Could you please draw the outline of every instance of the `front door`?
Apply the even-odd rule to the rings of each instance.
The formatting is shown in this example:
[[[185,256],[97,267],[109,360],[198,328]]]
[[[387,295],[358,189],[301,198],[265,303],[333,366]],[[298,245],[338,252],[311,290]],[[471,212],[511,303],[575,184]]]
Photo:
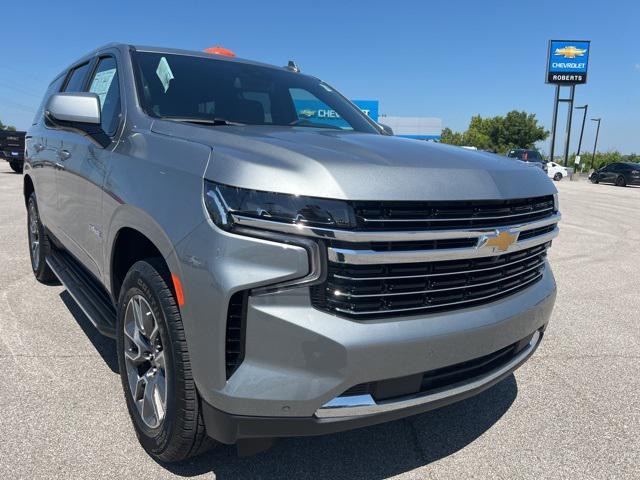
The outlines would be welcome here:
[[[103,235],[102,214],[103,186],[105,175],[115,142],[105,148],[101,147],[88,136],[72,132],[64,132],[60,154],[62,167],[58,174],[58,200],[60,208],[64,211],[61,228],[69,242],[68,249],[90,269],[97,278],[101,278],[103,269]],[[116,61],[111,55],[98,59],[93,72],[84,89],[97,94],[100,98],[102,125],[103,130],[113,138],[119,125],[120,117],[120,92]]]

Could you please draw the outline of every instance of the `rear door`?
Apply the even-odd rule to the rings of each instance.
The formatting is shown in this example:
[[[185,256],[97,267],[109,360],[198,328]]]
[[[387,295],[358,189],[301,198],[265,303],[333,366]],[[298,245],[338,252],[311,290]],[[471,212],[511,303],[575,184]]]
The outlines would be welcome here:
[[[95,59],[92,63],[89,75],[80,90],[96,93],[100,100],[101,108],[102,128],[114,141],[104,149],[88,136],[72,132],[65,132],[62,139],[61,154],[63,167],[59,170],[58,181],[58,194],[60,206],[64,211],[61,224],[61,228],[70,242],[69,248],[75,256],[85,264],[97,278],[101,278],[103,258],[102,252],[103,232],[102,217],[103,185],[108,161],[115,144],[115,136],[119,128],[121,113],[120,85],[116,58],[112,55],[105,55]]]

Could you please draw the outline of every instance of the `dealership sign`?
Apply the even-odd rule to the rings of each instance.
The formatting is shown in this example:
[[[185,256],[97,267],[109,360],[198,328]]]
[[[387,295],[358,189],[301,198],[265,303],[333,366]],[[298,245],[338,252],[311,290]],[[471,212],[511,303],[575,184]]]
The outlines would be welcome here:
[[[586,83],[587,79],[588,62],[590,53],[590,41],[584,41],[550,40],[549,44],[546,81],[548,83],[569,85],[582,84]]]
[[[348,123],[335,111],[319,100],[294,100],[295,107],[299,118],[304,118],[317,123],[321,123],[338,127],[349,127]],[[354,100],[353,103],[362,111],[373,120],[377,122],[378,118],[378,112],[379,104],[377,100]]]

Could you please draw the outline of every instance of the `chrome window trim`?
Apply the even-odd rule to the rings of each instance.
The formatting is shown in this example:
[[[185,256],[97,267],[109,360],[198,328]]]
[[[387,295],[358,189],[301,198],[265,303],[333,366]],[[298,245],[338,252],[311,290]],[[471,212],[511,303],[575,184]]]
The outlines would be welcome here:
[[[422,250],[396,251],[378,251],[363,249],[352,249],[328,247],[328,258],[330,262],[360,265],[406,263],[416,263],[464,259],[500,255],[518,251],[546,243],[557,237],[560,229],[556,226],[553,230],[547,233],[516,242],[503,251],[498,251],[493,247],[483,247],[479,239],[478,245],[468,248],[457,248]]]
[[[514,370],[533,354],[541,339],[540,331],[536,331],[527,346],[507,363],[486,374],[461,384],[457,384],[449,388],[428,394],[423,393],[377,402],[370,395],[346,396],[338,396],[326,403],[315,412],[315,417],[322,418],[353,417],[383,413],[435,402],[450,397],[461,395],[467,392],[479,389]]]
[[[303,224],[283,223],[265,219],[232,214],[232,219],[236,225],[259,229],[274,231],[281,233],[354,243],[381,242],[414,241],[452,239],[477,238],[490,233],[505,229],[514,232],[521,232],[551,225],[557,223],[561,220],[561,213],[556,213],[546,218],[525,223],[495,227],[471,227],[467,229],[435,230],[380,231],[360,231],[342,230],[308,226]]]

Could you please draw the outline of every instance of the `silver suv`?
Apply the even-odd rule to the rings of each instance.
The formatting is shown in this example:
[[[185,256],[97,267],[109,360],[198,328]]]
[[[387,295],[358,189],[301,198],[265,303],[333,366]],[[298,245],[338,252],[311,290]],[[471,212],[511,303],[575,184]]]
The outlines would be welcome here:
[[[221,55],[114,44],[99,49],[78,60],[53,80],[27,137],[24,186],[32,267],[38,281],[62,283],[101,333],[115,338],[125,400],[140,441],[149,453],[164,462],[185,459],[218,443],[235,444],[246,454],[266,449],[279,437],[326,434],[417,414],[474,395],[503,379],[528,359],[539,345],[554,305],[556,286],[546,256],[560,219],[555,187],[543,172],[495,155],[390,136],[326,82],[303,74],[294,66],[277,67]]]

